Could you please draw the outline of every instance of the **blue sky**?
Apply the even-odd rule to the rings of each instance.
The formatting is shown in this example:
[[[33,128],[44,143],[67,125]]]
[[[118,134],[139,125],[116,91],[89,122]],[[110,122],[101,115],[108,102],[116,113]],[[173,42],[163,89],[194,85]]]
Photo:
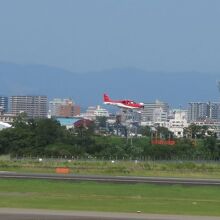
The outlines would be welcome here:
[[[216,0],[18,0],[0,0],[0,61],[5,61],[26,64],[42,64],[64,68],[76,72],[102,71],[106,69],[132,67],[150,71],[179,72],[193,71],[210,73],[220,71],[220,1]]]

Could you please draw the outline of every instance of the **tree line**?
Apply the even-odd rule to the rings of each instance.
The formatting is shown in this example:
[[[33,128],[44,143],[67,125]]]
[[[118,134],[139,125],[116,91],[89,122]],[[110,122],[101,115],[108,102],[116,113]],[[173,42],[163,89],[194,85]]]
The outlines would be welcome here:
[[[197,135],[197,138],[191,136],[183,138],[176,139],[176,144],[172,146],[168,145],[152,145],[151,140],[152,136],[149,127],[140,127],[139,131],[144,136],[130,138],[120,137],[113,135],[105,135],[95,132],[100,124],[98,123],[93,123],[88,127],[82,126],[72,129],[67,129],[63,127],[55,119],[28,119],[23,115],[19,115],[14,122],[11,128],[4,129],[0,131],[0,154],[9,154],[13,157],[21,157],[25,156],[38,157],[55,157],[78,158],[116,159],[142,159],[169,160],[173,159],[190,160],[220,160],[220,144],[215,135],[210,134],[209,136],[202,135],[201,130],[193,125],[193,128],[187,129],[192,133],[191,129],[196,130],[194,135]],[[169,131],[165,128],[159,128],[158,130],[163,133],[164,138],[170,136]]]

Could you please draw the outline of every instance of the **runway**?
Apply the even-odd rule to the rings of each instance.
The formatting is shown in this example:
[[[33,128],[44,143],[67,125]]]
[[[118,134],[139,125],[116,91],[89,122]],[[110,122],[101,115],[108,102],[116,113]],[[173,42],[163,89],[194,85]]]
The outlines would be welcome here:
[[[21,173],[1,171],[0,174],[0,178],[15,179],[41,179],[50,180],[71,181],[87,181],[104,182],[133,184],[140,183],[162,184],[166,184],[170,185],[174,184],[189,185],[199,185],[216,186],[220,186],[220,179],[201,179],[181,178],[177,178],[155,177],[146,177],[114,176],[107,176],[85,175],[77,175],[67,174],[63,175],[59,174],[39,174]]]
[[[77,211],[61,211],[49,210],[27,209],[4,208],[0,208],[0,219],[9,220],[64,220],[144,220],[142,219],[149,220],[219,220],[220,217],[198,216],[167,215],[150,214],[136,213],[117,213],[99,212]],[[70,174],[66,175],[56,174],[32,174],[0,171],[0,178],[13,179],[39,179],[63,181],[78,181],[76,182],[84,181],[107,182],[122,184],[150,183],[153,184],[165,184],[170,185],[174,184],[189,185],[199,185],[220,186],[220,179],[200,179],[178,178],[144,177],[139,177],[117,176],[116,177],[110,176],[83,175],[74,175]]]
[[[0,219],[9,220],[65,220],[144,220],[142,219],[149,220],[219,220],[219,217],[197,216],[191,216],[171,215],[146,214],[136,213],[116,213],[100,212],[74,211],[58,211],[48,210],[26,209],[18,209],[4,208],[0,208]]]

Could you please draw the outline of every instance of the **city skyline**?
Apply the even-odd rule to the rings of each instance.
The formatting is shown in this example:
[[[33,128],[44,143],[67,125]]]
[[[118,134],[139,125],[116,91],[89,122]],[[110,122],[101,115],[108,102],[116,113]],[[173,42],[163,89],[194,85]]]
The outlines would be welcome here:
[[[220,117],[220,102],[192,102],[188,103],[188,109],[178,108],[180,109],[174,109],[170,107],[168,103],[156,101],[154,102],[143,103],[143,109],[129,109],[124,106],[115,106],[115,111],[110,113],[108,109],[103,108],[99,105],[93,106],[88,106],[86,111],[80,111],[81,107],[76,105],[72,99],[63,99],[57,98],[49,101],[46,96],[21,96],[1,97],[0,95],[0,99],[4,101],[0,103],[0,119],[3,123],[0,129],[6,128],[8,126],[14,121],[19,114],[26,113],[26,116],[30,119],[42,118],[56,119],[60,124],[68,129],[75,126],[76,121],[85,120],[92,122],[93,121],[97,122],[103,117],[105,117],[106,123],[112,125],[118,122],[121,126],[129,127],[130,124],[137,127],[140,126],[147,126],[152,128],[163,127],[168,128],[177,137],[184,137],[184,129],[190,126],[204,126],[210,129],[215,129],[216,133],[219,133]],[[8,112],[4,111],[8,107],[4,104],[10,102],[10,107]],[[118,135],[121,132],[115,131]]]

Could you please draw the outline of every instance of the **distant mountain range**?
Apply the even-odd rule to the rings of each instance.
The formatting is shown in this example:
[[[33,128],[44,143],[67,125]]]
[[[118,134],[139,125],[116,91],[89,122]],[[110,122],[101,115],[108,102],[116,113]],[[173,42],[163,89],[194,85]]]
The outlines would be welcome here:
[[[62,97],[60,98],[71,97],[78,104],[85,107],[91,105],[95,105],[102,104],[102,96],[104,92],[108,93],[114,99],[126,98],[133,99],[137,101],[146,102],[154,101],[157,99],[167,102],[173,107],[186,107],[187,103],[193,101],[220,101],[220,94],[217,88],[217,81],[220,80],[220,74],[218,73],[179,72],[175,73],[163,72],[149,72],[134,68],[104,70],[99,72],[75,73],[59,68],[42,65],[21,65],[10,63],[0,62],[0,95],[10,96],[11,95],[47,95],[49,99],[56,97]]]

